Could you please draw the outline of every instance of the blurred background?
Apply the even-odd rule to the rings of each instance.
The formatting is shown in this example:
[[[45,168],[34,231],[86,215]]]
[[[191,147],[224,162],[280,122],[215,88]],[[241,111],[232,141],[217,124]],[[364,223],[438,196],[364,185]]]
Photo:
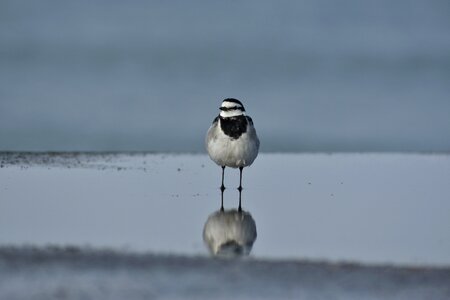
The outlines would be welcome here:
[[[0,150],[104,151],[111,150],[202,152],[205,132],[216,115],[222,98],[234,97],[243,101],[257,128],[263,151],[420,151],[445,152],[450,150],[450,2],[446,0],[316,1],[119,1],[1,0],[0,5]]]

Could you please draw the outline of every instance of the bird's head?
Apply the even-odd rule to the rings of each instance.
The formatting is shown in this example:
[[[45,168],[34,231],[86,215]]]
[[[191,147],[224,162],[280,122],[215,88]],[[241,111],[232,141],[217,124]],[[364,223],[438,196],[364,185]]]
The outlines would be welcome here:
[[[226,118],[240,116],[245,116],[245,109],[243,105],[239,100],[232,98],[228,98],[224,100],[223,101],[220,108],[221,111],[220,114],[221,117]]]

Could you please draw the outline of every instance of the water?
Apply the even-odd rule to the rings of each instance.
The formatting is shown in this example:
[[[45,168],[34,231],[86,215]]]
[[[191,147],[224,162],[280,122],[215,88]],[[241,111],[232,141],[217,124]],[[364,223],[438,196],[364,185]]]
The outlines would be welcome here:
[[[66,245],[102,247],[144,252],[190,255],[209,255],[204,241],[217,250],[222,246],[240,245],[244,253],[250,252],[253,257],[264,259],[300,259],[340,261],[351,261],[367,264],[388,264],[416,266],[450,266],[449,214],[450,210],[450,155],[360,154],[261,154],[252,166],[243,170],[242,209],[252,216],[235,214],[239,201],[239,171],[227,168],[225,172],[225,191],[223,199],[226,216],[216,217],[221,205],[220,183],[222,170],[205,155],[125,154],[118,155],[62,154],[0,154],[0,229],[0,245]]]
[[[225,173],[224,212],[219,212],[222,198],[219,190],[221,169],[205,155],[142,154],[66,153],[0,153],[0,299],[335,299],[449,299],[450,260],[449,221],[450,203],[450,156],[441,154],[261,154],[253,166],[244,169],[242,198],[236,188],[239,183],[239,171],[227,168]],[[235,210],[241,199],[244,213]]]
[[[243,100],[256,125],[265,151],[449,151],[450,145],[448,134],[450,127],[450,38],[450,5],[448,1],[326,1],[291,1],[287,2],[255,1],[224,3],[205,1],[188,2],[104,1],[19,1],[7,0],[0,3],[0,150],[138,150],[161,151],[203,151],[203,137],[223,98],[234,97]]]

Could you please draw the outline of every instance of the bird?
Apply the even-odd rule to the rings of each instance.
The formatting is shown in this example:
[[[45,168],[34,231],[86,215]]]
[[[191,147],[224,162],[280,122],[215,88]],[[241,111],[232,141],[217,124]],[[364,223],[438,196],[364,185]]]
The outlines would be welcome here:
[[[218,165],[222,168],[222,182],[221,187],[222,194],[225,189],[224,182],[225,167],[235,168],[239,168],[240,172],[240,183],[238,189],[241,194],[242,188],[242,176],[243,168],[251,165],[257,157],[259,150],[260,142],[257,135],[252,118],[246,115],[244,105],[238,99],[232,98],[227,98],[222,101],[219,115],[213,121],[207,132],[205,140],[205,144],[209,157]],[[239,211],[241,211],[241,199],[239,199]],[[223,197],[221,210],[223,210]]]

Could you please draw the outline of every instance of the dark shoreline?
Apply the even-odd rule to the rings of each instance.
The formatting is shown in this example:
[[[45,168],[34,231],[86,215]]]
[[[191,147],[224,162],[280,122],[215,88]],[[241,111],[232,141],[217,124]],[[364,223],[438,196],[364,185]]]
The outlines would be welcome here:
[[[72,246],[64,247],[2,246],[0,250],[0,298],[17,299],[96,299],[106,297],[110,299],[155,299],[211,299],[215,298],[264,299],[296,299],[300,297],[319,299],[356,299],[447,299],[450,294],[450,267],[437,268],[431,267],[369,266],[353,263],[335,263],[300,260],[267,260],[250,258],[236,259],[217,259],[206,256],[186,256],[148,253],[140,254],[108,249],[81,248]]]
[[[320,268],[324,267],[334,271],[343,270],[372,270],[376,271],[383,270],[388,273],[391,271],[409,273],[415,273],[428,272],[433,273],[446,274],[450,277],[450,266],[420,265],[388,264],[371,264],[348,261],[336,261],[338,262],[323,260],[256,258],[251,256],[239,258],[218,258],[205,255],[188,255],[164,253],[144,252],[146,253],[129,251],[125,249],[101,248],[85,246],[83,247],[72,245],[61,246],[57,245],[38,246],[28,245],[19,246],[15,245],[0,245],[0,262],[2,266],[22,264],[41,264],[59,262],[64,262],[71,263],[84,261],[101,262],[106,258],[110,263],[119,265],[126,262],[139,267],[145,262],[151,264],[154,260],[185,262],[191,261],[194,262],[221,264],[229,265],[230,263],[262,265],[273,266],[277,265],[282,266],[307,266]]]
[[[9,166],[33,166],[37,165],[52,166],[64,166],[68,167],[83,166],[90,163],[99,161],[104,162],[110,162],[121,157],[143,157],[155,155],[165,156],[198,155],[207,155],[206,152],[168,152],[146,151],[0,151],[0,164],[2,167]],[[283,155],[362,155],[403,155],[407,156],[411,155],[436,156],[449,156],[450,152],[263,152],[260,154]]]

